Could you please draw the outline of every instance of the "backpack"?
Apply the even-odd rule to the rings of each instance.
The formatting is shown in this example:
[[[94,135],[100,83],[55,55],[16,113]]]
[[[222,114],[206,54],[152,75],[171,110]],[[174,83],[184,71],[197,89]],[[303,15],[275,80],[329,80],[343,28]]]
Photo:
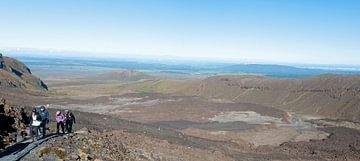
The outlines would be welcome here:
[[[66,116],[65,120],[68,122],[74,123],[72,122],[74,121],[73,118],[74,117],[73,114],[70,112],[66,114]]]

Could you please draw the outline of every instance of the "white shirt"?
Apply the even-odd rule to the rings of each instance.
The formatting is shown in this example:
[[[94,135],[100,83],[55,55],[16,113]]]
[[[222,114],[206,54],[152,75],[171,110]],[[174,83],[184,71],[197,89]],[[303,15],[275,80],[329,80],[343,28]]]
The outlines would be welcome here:
[[[42,122],[37,120],[37,115],[32,115],[32,121],[33,119],[32,126],[40,126],[41,123]]]

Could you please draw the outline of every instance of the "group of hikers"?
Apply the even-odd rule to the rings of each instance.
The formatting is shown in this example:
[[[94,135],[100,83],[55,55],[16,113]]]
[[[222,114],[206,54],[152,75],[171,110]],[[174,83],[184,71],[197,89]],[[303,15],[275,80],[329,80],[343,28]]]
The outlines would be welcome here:
[[[50,116],[49,113],[45,107],[46,106],[41,106],[39,109],[35,108],[32,111],[30,118],[30,135],[33,140],[34,141],[40,139],[40,131],[42,131],[42,138],[46,138],[46,131],[50,120]],[[70,110],[65,110],[65,112],[57,111],[55,116],[57,125],[57,134],[61,133],[60,132],[60,127],[63,135],[64,133],[65,135],[65,129],[67,133],[72,133],[72,127],[76,122],[75,116],[73,114]]]

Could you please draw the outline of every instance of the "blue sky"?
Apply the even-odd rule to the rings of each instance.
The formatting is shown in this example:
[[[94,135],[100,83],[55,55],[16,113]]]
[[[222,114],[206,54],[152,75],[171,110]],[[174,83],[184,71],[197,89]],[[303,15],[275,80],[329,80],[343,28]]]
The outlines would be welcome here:
[[[76,53],[80,56],[86,56],[119,57],[132,55],[148,57],[168,57],[209,60],[238,61],[252,61],[315,64],[349,64],[360,65],[360,1],[356,0],[218,0],[115,0],[100,1],[96,0],[36,0],[32,1],[24,0],[0,0],[0,47],[6,55],[6,48],[18,48],[49,49],[61,51],[82,51],[80,52],[64,52],[65,56]]]

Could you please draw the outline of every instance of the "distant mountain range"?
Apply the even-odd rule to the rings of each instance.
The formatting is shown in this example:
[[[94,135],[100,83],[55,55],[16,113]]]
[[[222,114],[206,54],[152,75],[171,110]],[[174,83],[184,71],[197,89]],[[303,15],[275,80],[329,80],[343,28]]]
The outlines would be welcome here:
[[[280,78],[298,78],[309,77],[324,74],[360,74],[360,71],[342,70],[331,70],[319,69],[301,68],[289,66],[281,65],[273,65],[251,64],[241,64],[239,65],[233,65],[224,67],[221,69],[225,72],[232,73],[242,73],[247,74],[249,73],[262,75],[271,77]]]

